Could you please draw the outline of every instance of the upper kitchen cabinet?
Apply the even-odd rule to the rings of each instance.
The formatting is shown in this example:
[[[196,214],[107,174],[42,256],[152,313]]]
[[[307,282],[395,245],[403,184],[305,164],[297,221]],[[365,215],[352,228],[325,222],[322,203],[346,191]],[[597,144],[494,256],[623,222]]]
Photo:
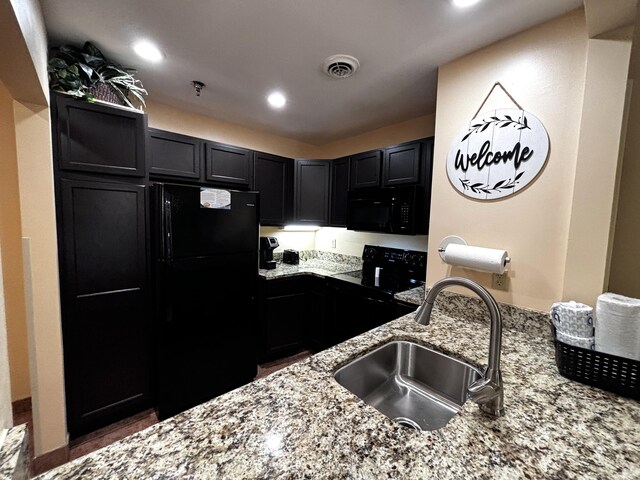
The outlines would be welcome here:
[[[129,109],[90,103],[60,94],[52,94],[55,100],[54,119],[57,134],[54,138],[54,153],[61,170],[102,173],[138,177],[145,177],[145,141],[146,117],[143,113]]]
[[[212,142],[207,142],[205,146],[206,172],[205,181],[242,189],[250,189],[252,186],[252,152],[246,149]]]
[[[330,225],[336,227],[345,227],[347,220],[347,194],[349,187],[350,158],[348,157],[331,161],[331,197],[330,220]]]
[[[421,168],[421,142],[413,142],[415,143],[406,144],[384,149],[382,184],[386,187],[401,185],[419,184],[421,180],[420,172]]]
[[[149,174],[163,176],[199,180],[201,176],[202,143],[200,139],[161,130],[148,129],[148,156]]]
[[[260,223],[264,226],[283,226],[291,220],[293,203],[293,172],[294,168],[292,159],[262,153],[254,152],[254,189],[260,193]]]
[[[329,224],[329,192],[331,169],[331,162],[324,160],[296,160],[295,165],[294,213],[296,223],[303,224],[318,225],[320,226]]]
[[[380,177],[382,157],[382,150],[375,150],[352,156],[350,160],[350,188],[355,189],[371,187],[376,187],[380,185]]]

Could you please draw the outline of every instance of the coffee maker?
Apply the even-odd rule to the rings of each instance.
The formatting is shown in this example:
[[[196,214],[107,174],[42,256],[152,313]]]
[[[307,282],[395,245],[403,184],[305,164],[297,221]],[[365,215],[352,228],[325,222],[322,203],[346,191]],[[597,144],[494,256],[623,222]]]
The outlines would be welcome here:
[[[261,269],[276,269],[276,262],[273,258],[273,252],[279,245],[277,238],[273,237],[260,237],[260,265],[259,265]]]

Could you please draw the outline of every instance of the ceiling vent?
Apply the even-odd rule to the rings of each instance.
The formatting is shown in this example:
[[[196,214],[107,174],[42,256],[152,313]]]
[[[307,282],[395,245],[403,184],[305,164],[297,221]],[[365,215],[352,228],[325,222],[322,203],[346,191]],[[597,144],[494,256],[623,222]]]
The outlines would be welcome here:
[[[323,70],[329,77],[341,79],[352,76],[358,69],[360,65],[358,60],[353,56],[338,54],[340,55],[333,55],[325,59],[323,66]]]

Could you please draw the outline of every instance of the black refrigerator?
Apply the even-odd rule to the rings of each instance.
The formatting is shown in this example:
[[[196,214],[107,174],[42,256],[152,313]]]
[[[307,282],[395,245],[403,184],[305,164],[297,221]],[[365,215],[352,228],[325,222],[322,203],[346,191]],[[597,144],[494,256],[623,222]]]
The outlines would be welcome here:
[[[255,351],[255,294],[258,275],[259,201],[258,193],[159,183],[153,185],[153,241],[155,256],[155,310],[158,359],[156,381],[158,418],[165,419],[253,380],[257,370]]]

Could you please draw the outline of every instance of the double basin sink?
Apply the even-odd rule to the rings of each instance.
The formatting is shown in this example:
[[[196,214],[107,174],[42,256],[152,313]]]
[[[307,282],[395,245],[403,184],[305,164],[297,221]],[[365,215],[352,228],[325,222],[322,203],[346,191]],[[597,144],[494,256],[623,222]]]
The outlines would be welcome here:
[[[358,358],[335,372],[334,377],[338,383],[391,419],[405,426],[420,430],[436,430],[445,426],[461,409],[467,398],[468,387],[482,377],[482,373],[477,369],[463,362],[423,346],[408,341],[392,341],[363,356]]]

